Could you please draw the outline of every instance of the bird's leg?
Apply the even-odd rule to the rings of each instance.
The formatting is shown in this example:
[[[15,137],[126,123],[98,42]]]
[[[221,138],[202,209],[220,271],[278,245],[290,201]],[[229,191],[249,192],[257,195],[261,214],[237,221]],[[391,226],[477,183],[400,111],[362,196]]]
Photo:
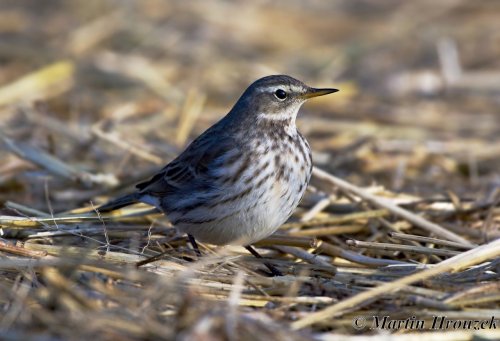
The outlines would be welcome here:
[[[271,264],[265,261],[263,261],[264,265],[270,270],[273,276],[283,276],[283,274],[275,267]],[[254,256],[259,259],[263,259],[263,257],[251,246],[249,245],[244,247]]]
[[[190,242],[197,256],[197,257],[201,257],[201,253],[199,249],[198,245],[195,239],[191,234],[187,234],[189,242]]]

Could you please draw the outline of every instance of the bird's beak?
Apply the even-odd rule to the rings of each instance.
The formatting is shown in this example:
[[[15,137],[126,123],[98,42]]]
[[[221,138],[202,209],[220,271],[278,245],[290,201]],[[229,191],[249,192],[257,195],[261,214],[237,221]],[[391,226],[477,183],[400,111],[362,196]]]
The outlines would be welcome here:
[[[338,89],[328,88],[319,89],[317,88],[309,88],[305,93],[301,95],[302,98],[307,99],[315,97],[322,96],[333,93],[340,91]]]

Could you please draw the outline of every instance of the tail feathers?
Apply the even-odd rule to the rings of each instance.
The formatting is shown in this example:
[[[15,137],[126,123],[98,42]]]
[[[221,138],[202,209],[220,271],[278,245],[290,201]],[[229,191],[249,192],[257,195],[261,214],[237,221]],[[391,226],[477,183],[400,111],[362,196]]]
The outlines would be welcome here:
[[[97,208],[100,212],[108,212],[119,209],[123,207],[131,205],[139,202],[140,194],[136,192],[135,192],[112,200]]]

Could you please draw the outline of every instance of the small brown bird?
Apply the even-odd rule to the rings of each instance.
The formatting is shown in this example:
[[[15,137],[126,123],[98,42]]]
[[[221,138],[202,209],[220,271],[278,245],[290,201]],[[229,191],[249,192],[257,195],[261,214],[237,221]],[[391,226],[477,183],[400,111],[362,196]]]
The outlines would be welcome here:
[[[164,212],[175,227],[187,235],[197,251],[195,240],[218,245],[234,244],[245,245],[252,254],[259,256],[249,245],[272,234],[288,219],[298,205],[310,180],[312,168],[311,150],[307,141],[296,128],[296,116],[302,104],[309,98],[335,93],[338,89],[318,89],[309,87],[300,81],[286,75],[275,75],[261,78],[249,86],[228,114],[198,137],[175,159],[148,181],[138,184],[136,192],[116,199],[100,207],[101,212],[114,210],[134,203],[141,202],[152,205]]]

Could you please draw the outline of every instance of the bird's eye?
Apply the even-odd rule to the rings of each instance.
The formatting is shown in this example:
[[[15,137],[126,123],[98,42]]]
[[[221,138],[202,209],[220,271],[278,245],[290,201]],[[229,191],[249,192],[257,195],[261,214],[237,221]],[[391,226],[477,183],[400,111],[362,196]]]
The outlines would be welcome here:
[[[274,94],[277,99],[282,100],[286,99],[287,95],[287,94],[284,90],[280,89],[276,90]]]

